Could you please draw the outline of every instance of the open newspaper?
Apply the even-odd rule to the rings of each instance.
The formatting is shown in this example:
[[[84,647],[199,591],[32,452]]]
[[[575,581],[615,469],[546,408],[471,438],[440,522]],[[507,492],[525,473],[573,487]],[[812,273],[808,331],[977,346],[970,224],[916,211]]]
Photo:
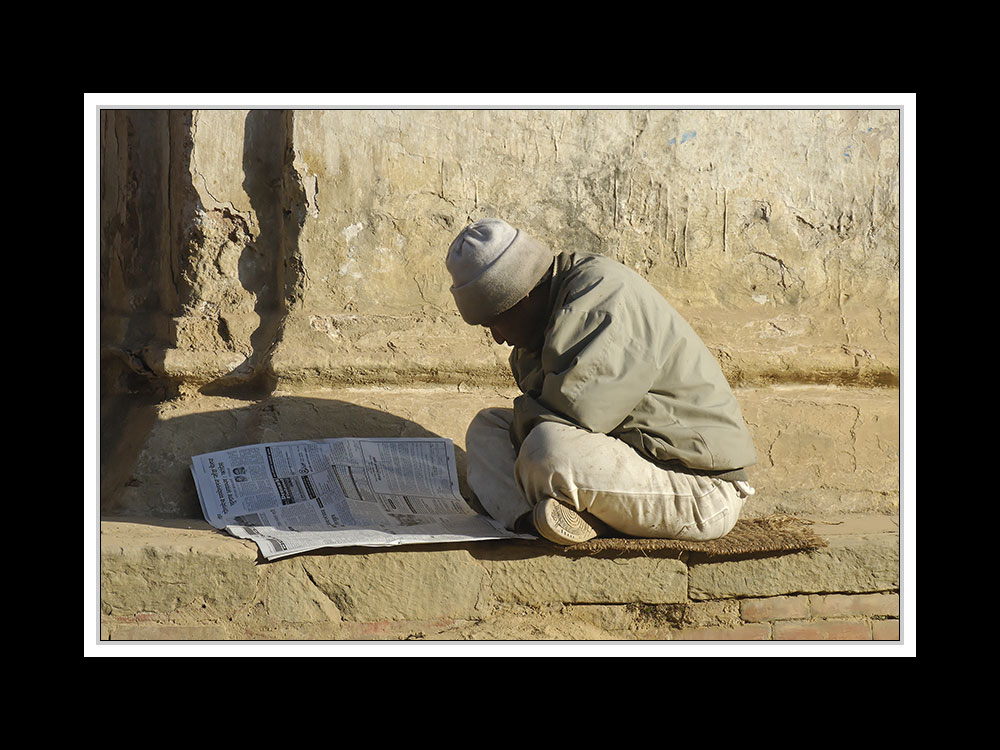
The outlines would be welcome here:
[[[192,471],[205,520],[236,537],[253,540],[267,560],[327,547],[361,546],[376,547],[423,543],[462,542],[508,538],[532,538],[510,532],[494,519],[475,512],[460,495],[452,440],[441,438],[342,438],[277,442],[245,446],[192,457]]]

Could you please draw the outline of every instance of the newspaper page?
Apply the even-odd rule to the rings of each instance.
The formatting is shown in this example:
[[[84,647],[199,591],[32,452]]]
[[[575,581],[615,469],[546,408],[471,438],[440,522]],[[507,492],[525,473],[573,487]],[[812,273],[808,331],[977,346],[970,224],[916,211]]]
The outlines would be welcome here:
[[[460,494],[452,440],[444,438],[340,438],[276,442],[245,446],[194,456],[191,468],[203,513],[208,523],[236,537],[254,541],[267,561],[320,548],[352,546],[381,547],[423,543],[462,542],[508,538],[533,538],[508,531],[496,520],[476,512]]]

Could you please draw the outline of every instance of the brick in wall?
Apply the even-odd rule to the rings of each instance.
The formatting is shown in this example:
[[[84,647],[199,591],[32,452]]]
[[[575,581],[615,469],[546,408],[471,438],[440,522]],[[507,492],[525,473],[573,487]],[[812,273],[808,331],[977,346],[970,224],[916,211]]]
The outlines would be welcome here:
[[[764,623],[751,623],[732,628],[724,627],[710,627],[694,628],[672,631],[671,640],[701,640],[710,641],[733,640],[743,641],[756,640],[769,640],[771,633],[771,625]]]
[[[876,620],[872,622],[872,636],[874,640],[900,640],[900,622],[897,618],[887,620]]]
[[[845,595],[841,594],[821,595],[813,595],[809,597],[809,603],[812,615],[816,617],[836,617],[856,615],[870,615],[899,617],[899,594],[882,593]]]
[[[746,622],[757,622],[796,619],[805,619],[809,617],[809,601],[807,596],[780,596],[764,598],[743,600],[740,604],[740,616]]]
[[[867,621],[851,620],[824,620],[822,621],[794,621],[776,622],[773,626],[773,640],[872,640],[872,629]]]

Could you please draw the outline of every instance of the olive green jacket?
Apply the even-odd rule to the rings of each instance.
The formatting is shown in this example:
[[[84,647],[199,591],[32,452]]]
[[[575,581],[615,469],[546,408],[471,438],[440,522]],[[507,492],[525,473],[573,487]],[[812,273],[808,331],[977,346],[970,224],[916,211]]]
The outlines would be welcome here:
[[[510,365],[522,395],[515,399],[511,437],[516,450],[533,427],[545,420],[575,425],[622,440],[641,454],[666,468],[722,475],[728,479],[747,479],[742,469],[757,462],[753,443],[735,398],[717,362],[693,329],[651,285],[629,268],[604,256],[582,253],[564,253],[555,257],[549,296],[549,320],[540,352],[517,348],[510,355]]]

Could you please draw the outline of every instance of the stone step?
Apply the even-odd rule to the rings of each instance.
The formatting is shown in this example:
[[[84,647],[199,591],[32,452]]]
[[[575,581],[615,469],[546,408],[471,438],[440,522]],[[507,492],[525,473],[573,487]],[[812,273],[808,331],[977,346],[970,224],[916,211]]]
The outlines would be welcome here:
[[[102,466],[102,514],[202,518],[189,469],[192,455],[267,441],[351,437],[445,437],[454,440],[460,480],[464,478],[466,428],[480,408],[510,406],[518,391],[513,388],[428,387],[424,388],[348,388],[276,394],[255,401],[199,395],[133,409],[110,427],[120,438]],[[755,442],[759,462],[748,470],[757,493],[744,511],[745,516],[865,513],[895,515],[899,508],[899,391],[895,389],[864,389],[821,386],[778,386],[762,389],[737,389],[736,394]]]
[[[899,640],[900,533],[895,518],[862,514],[817,520],[814,528],[830,545],[813,550],[753,559],[693,562],[681,553],[571,555],[543,541],[519,540],[374,549],[350,548],[316,551],[267,562],[251,542],[234,538],[198,520],[114,517],[100,522],[101,641],[406,640],[484,641],[559,640],[782,640],[786,639]]]

